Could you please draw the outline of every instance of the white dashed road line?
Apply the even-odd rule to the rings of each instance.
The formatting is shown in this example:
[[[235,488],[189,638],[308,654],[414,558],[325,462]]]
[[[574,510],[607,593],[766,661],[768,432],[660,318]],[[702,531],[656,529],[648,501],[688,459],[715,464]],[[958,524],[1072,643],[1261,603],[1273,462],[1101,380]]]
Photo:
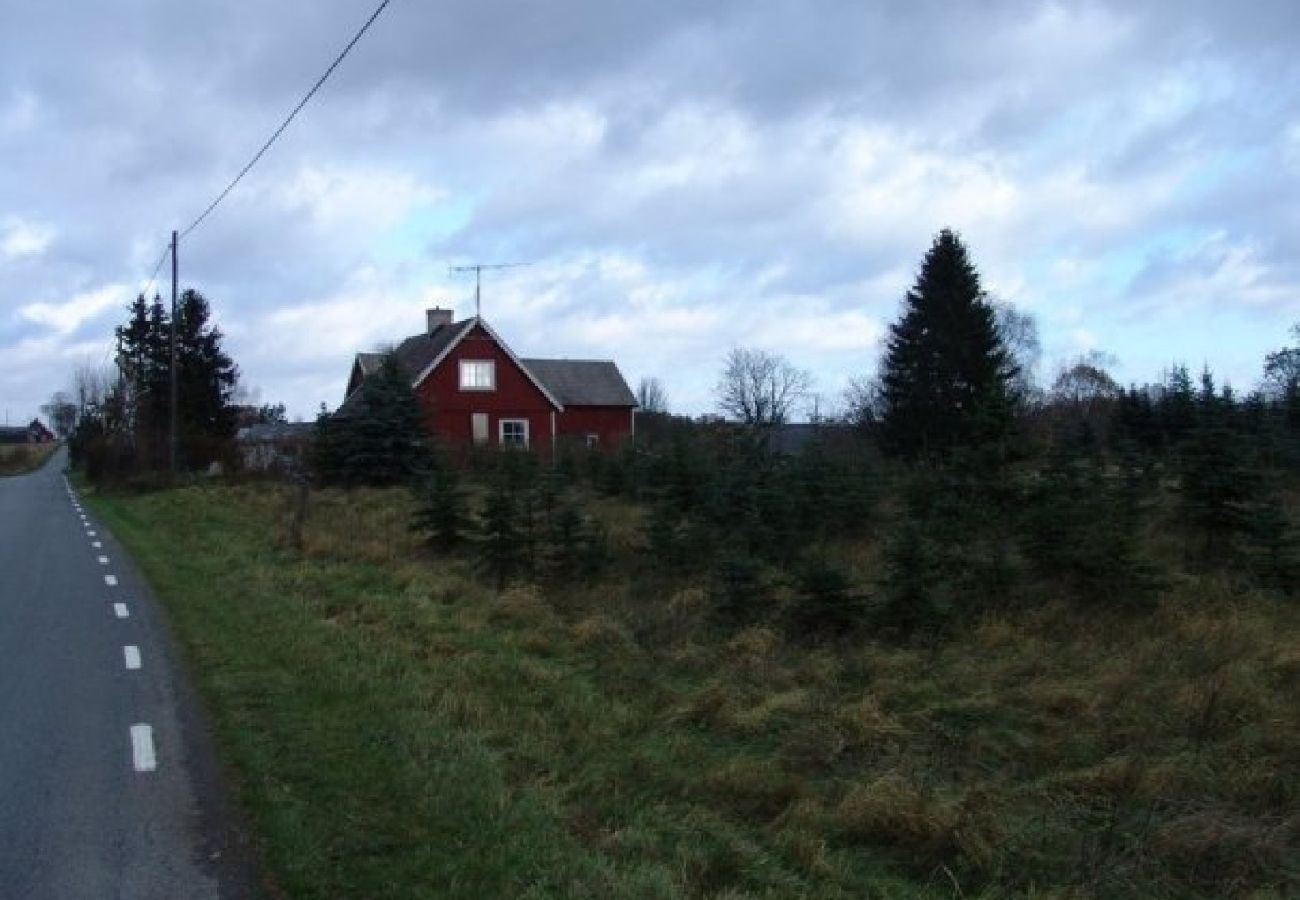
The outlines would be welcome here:
[[[126,669],[131,670],[137,670],[141,668],[141,655],[138,647],[134,645],[125,645],[123,649],[124,660]]]
[[[134,769],[138,772],[151,772],[156,770],[157,764],[154,746],[152,727],[146,724],[137,724],[130,727],[130,734]]]
[[[116,576],[112,575],[105,575],[104,578],[106,585],[112,587],[117,586],[118,582]]]
[[[97,540],[92,542],[92,546],[96,549],[102,549],[102,542]]]
[[[129,611],[127,605],[124,603],[114,603],[113,606],[115,616],[120,619],[124,619],[129,618]]]
[[[101,565],[109,565],[109,559],[106,555],[101,555],[97,557],[98,561]]]

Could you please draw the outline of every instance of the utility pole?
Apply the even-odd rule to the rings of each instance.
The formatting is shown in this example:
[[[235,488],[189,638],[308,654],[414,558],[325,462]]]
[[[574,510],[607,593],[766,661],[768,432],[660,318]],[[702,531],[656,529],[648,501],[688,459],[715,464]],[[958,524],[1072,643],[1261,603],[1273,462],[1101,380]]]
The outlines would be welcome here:
[[[178,383],[177,360],[177,320],[178,260],[177,256],[178,238],[177,231],[173,229],[171,244],[171,307],[170,330],[170,394],[169,455],[170,470],[173,476],[178,472]]]
[[[449,267],[449,272],[453,274],[463,273],[471,271],[475,273],[475,314],[476,318],[480,317],[481,311],[481,275],[483,270],[498,270],[526,266],[530,263],[507,263],[505,264],[473,264]]]

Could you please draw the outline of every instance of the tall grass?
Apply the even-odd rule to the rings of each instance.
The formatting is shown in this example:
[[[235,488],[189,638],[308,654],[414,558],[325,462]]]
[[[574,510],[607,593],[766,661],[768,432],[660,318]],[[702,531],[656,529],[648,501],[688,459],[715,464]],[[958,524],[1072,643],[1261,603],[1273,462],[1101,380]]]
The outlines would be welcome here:
[[[53,454],[58,445],[51,443],[44,444],[0,444],[0,476],[22,474],[41,468]]]
[[[1300,893],[1300,608],[1217,575],[1180,575],[1150,614],[1086,611],[1060,599],[988,616],[942,642],[901,644],[867,635],[796,646],[765,625],[723,629],[710,616],[706,585],[670,582],[634,566],[640,510],[608,499],[588,504],[611,533],[615,568],[596,583],[487,591],[462,560],[430,557],[408,528],[412,501],[400,490],[314,493],[299,556],[281,546],[293,500],[278,488],[208,487],[93,500],[136,554],[165,599],[210,701],[278,884],[293,897],[951,897],[1285,897]],[[858,571],[873,570],[880,550],[870,541],[839,549]]]

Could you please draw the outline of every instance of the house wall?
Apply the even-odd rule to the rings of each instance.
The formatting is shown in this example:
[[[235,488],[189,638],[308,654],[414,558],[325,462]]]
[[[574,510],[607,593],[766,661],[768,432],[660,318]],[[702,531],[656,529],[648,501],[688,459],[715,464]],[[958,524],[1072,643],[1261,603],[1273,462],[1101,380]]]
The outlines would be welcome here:
[[[471,443],[471,414],[486,413],[489,417],[489,444],[497,445],[501,419],[523,418],[528,420],[530,447],[549,450],[551,443],[551,413],[555,408],[522,371],[483,329],[476,327],[416,389],[426,421],[435,435],[450,443]],[[495,364],[496,389],[489,391],[462,391],[459,386],[459,364],[461,360],[492,360]]]
[[[631,432],[631,409],[627,407],[569,407],[557,416],[557,432],[563,438],[585,442],[587,434],[596,434],[599,438],[599,446],[606,448],[615,448],[622,445],[628,438]]]

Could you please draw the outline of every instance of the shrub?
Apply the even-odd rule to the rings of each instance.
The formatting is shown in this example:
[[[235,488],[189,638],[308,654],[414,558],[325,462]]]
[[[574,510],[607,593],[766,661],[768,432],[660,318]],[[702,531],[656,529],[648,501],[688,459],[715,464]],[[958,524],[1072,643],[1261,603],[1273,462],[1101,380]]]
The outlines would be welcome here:
[[[821,558],[810,558],[802,564],[795,581],[795,598],[787,610],[787,621],[791,634],[798,638],[810,638],[844,635],[862,622],[865,606],[864,595],[855,592],[848,576],[840,569]]]
[[[761,563],[753,557],[741,552],[732,552],[722,559],[715,570],[713,597],[713,615],[716,620],[726,625],[741,626],[754,623],[766,617],[770,610],[772,596],[763,580]]]

